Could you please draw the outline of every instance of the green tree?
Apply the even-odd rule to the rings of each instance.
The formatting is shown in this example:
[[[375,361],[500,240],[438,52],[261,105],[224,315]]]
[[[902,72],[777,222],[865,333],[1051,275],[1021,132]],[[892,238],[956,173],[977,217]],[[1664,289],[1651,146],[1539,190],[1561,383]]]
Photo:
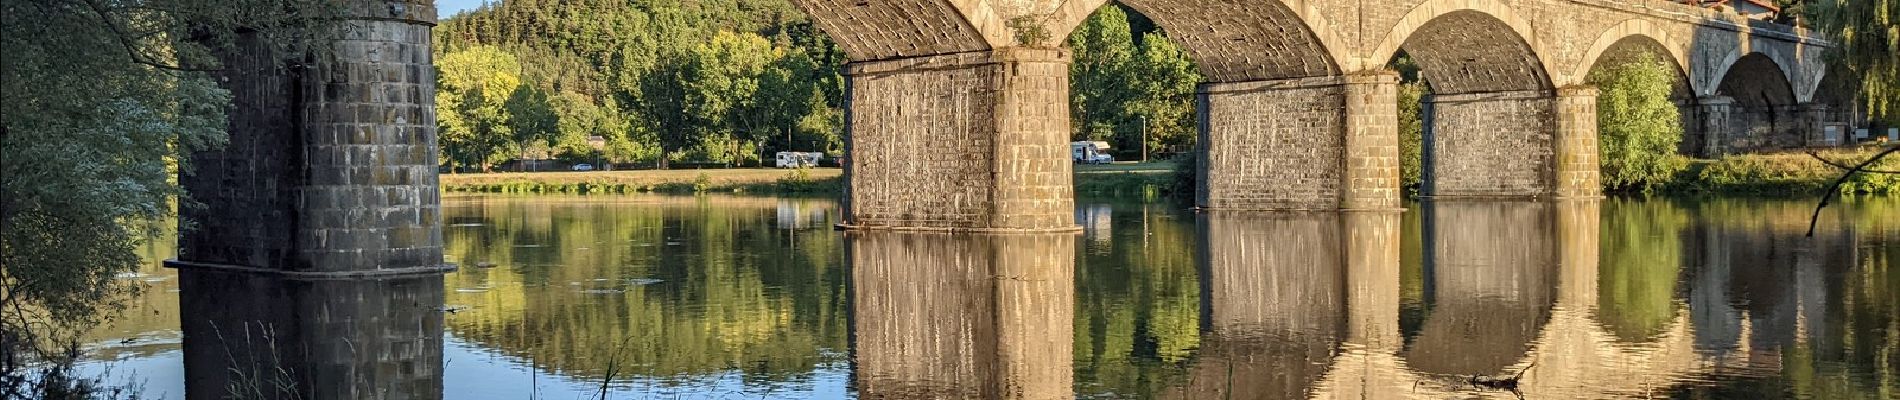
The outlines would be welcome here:
[[[1125,84],[1134,92],[1123,111],[1137,119],[1135,129],[1125,130],[1123,143],[1140,143],[1150,149],[1185,149],[1191,147],[1196,139],[1196,121],[1193,95],[1196,85],[1203,79],[1184,50],[1158,32],[1143,33],[1139,57],[1132,67],[1133,73]],[[1146,130],[1146,143],[1142,141],[1142,129]]]
[[[1067,41],[1073,52],[1071,67],[1071,118],[1077,128],[1074,137],[1078,139],[1109,141],[1127,157],[1139,156],[1144,149],[1190,147],[1195,138],[1193,91],[1202,78],[1184,50],[1158,31],[1134,33],[1128,12],[1118,5],[1100,8],[1072,32]],[[1141,139],[1146,129],[1147,143]]]
[[[1423,135],[1422,104],[1423,98],[1429,94],[1429,86],[1416,80],[1399,84],[1398,93],[1400,169],[1401,185],[1406,188],[1417,189],[1423,183]]]
[[[1109,140],[1122,123],[1123,106],[1132,92],[1126,87],[1133,77],[1131,68],[1137,51],[1126,13],[1117,4],[1098,9],[1071,33],[1068,42],[1072,52],[1070,101],[1072,122],[1079,128],[1075,135],[1076,140]]]
[[[1832,58],[1846,67],[1856,78],[1849,81],[1859,82],[1858,96],[1865,110],[1876,119],[1882,119],[1894,124],[1900,124],[1900,109],[1895,106],[1900,103],[1900,57],[1895,56],[1900,53],[1900,0],[1815,0],[1807,2],[1803,8],[1819,31],[1834,39],[1834,46],[1827,48]]]
[[[445,164],[453,170],[466,166],[478,166],[485,172],[493,165],[507,159],[518,147],[507,104],[521,86],[520,64],[512,54],[492,46],[478,46],[446,55],[438,61],[439,74],[438,78],[437,111],[440,143]]]
[[[759,159],[756,152],[746,151],[776,133],[768,118],[771,113],[761,101],[761,87],[765,71],[780,58],[782,51],[773,47],[767,39],[755,34],[720,31],[709,42],[695,47],[680,82],[685,88],[684,111],[700,122],[696,127],[702,138],[700,146],[709,161],[734,163]]]
[[[1680,115],[1670,97],[1674,76],[1670,66],[1646,54],[1632,61],[1610,66],[1592,72],[1587,79],[1598,87],[1598,123],[1603,185],[1612,190],[1647,191],[1668,181],[1687,166],[1686,158],[1675,153],[1683,134]]]
[[[331,2],[318,0],[9,0],[0,3],[0,93],[0,398],[47,397],[46,375],[30,376],[20,357],[69,362],[65,348],[137,287],[116,275],[138,269],[141,262],[135,250],[167,231],[160,225],[175,215],[174,201],[191,204],[172,174],[190,172],[189,153],[218,149],[225,142],[231,95],[216,83],[233,55],[262,60],[290,60],[322,55],[323,48],[315,46],[336,34],[328,22],[340,13]]]

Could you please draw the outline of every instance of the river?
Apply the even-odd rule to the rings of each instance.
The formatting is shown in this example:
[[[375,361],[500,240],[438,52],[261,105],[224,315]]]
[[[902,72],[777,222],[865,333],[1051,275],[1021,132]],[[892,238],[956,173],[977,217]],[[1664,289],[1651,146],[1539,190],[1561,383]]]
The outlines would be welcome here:
[[[421,287],[381,286],[371,289],[310,288],[296,301],[208,295],[180,302],[180,287],[211,287],[158,265],[174,253],[169,242],[147,245],[148,268],[124,277],[147,286],[119,317],[89,334],[87,372],[139,383],[147,398],[183,398],[187,376],[184,322],[207,318],[202,310],[273,301],[317,302],[288,308],[382,320],[394,333],[348,342],[349,349],[419,355],[385,370],[359,371],[370,390],[441,391],[447,399],[591,398],[604,390],[610,398],[1381,398],[1502,398],[1900,399],[1900,199],[1859,199],[1823,212],[1815,238],[1804,238],[1812,202],[1732,199],[1688,201],[1611,199],[1575,202],[1440,201],[1408,204],[1404,213],[1198,213],[1165,203],[1079,199],[1080,234],[984,235],[835,231],[840,206],[829,199],[720,196],[529,197],[444,196],[445,254],[461,269]],[[440,369],[426,352],[439,329]],[[231,368],[194,365],[202,376]]]

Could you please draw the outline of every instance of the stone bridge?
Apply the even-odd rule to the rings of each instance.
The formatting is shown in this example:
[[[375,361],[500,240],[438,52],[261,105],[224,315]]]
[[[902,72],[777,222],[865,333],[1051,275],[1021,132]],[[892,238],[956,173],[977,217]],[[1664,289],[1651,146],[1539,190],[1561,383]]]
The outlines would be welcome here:
[[[1197,91],[1201,163],[1197,205],[1209,209],[1268,210],[1392,209],[1399,201],[1396,93],[1399,78],[1388,65],[1401,52],[1413,57],[1433,90],[1427,132],[1427,194],[1443,197],[1593,197],[1599,194],[1595,94],[1586,78],[1593,71],[1647,54],[1677,67],[1676,98],[1690,131],[1683,150],[1697,155],[1824,144],[1823,125],[1847,119],[1828,110],[1847,110],[1840,95],[1822,92],[1824,42],[1805,31],[1662,0],[1126,0],[1121,3],[1151,18],[1186,49],[1208,80]],[[1068,53],[1062,39],[1106,0],[795,0],[849,55],[847,94],[847,227],[976,230],[1073,230],[1068,108]]]

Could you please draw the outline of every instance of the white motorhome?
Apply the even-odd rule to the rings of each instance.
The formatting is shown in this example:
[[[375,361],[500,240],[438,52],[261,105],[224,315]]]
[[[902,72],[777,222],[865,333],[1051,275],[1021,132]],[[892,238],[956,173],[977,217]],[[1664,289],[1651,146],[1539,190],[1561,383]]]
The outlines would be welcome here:
[[[1108,164],[1114,161],[1113,157],[1107,152],[1110,148],[1107,142],[1103,141],[1077,141],[1071,143],[1072,156],[1072,160],[1077,163],[1088,164]]]
[[[803,168],[816,167],[823,157],[823,153],[817,152],[778,152],[776,155],[776,168]]]

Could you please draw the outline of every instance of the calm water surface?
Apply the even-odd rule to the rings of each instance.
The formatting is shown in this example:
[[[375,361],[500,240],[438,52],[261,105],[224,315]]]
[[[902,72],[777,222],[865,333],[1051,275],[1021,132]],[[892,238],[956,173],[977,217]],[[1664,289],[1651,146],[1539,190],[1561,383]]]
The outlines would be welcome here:
[[[91,370],[140,381],[153,397],[184,397],[184,332],[207,315],[179,311],[230,308],[258,313],[357,312],[402,328],[363,347],[401,355],[441,315],[444,399],[585,398],[605,388],[612,398],[1069,398],[1293,399],[1306,398],[1517,398],[1518,394],[1472,381],[1514,377],[1522,398],[1900,399],[1900,199],[1862,200],[1825,213],[1816,238],[1803,238],[1811,203],[1771,201],[1436,202],[1410,205],[1405,213],[1195,214],[1167,204],[1079,200],[1080,235],[969,235],[836,232],[837,204],[825,199],[633,196],[629,197],[445,197],[446,255],[463,268],[432,285],[341,289],[313,284],[314,304],[260,311],[236,297],[180,299],[179,286],[203,285],[154,264],[133,278],[151,287],[119,319],[93,333]],[[428,362],[367,375],[416,375]],[[146,249],[153,261],[172,256],[172,247],[161,243]],[[411,384],[397,378],[369,383],[373,388]],[[446,309],[416,308],[440,296]]]

